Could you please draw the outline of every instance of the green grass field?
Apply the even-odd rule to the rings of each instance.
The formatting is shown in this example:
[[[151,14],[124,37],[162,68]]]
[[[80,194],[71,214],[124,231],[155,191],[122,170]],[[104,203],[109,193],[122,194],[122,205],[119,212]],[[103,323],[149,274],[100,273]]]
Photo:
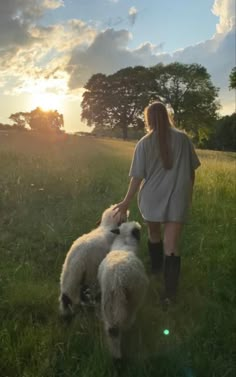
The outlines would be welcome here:
[[[0,135],[0,317],[0,376],[5,377],[111,377],[120,375],[130,377],[232,377],[236,375],[236,306],[235,293],[236,283],[235,222],[236,218],[235,203],[236,154],[206,151],[198,151],[203,166],[197,171],[195,191],[190,223],[186,225],[182,240],[182,271],[178,302],[166,312],[162,310],[159,300],[159,291],[162,285],[162,278],[151,278],[149,292],[144,306],[139,313],[136,323],[126,336],[124,350],[127,359],[122,368],[117,370],[107,352],[101,323],[97,312],[82,310],[70,325],[61,322],[58,313],[59,276],[66,252],[75,238],[94,227],[104,209],[111,204],[119,201],[125,193],[128,181],[128,170],[135,143],[73,136],[59,140],[39,138],[27,134],[19,135],[13,134],[8,136]],[[148,271],[148,259],[146,249],[147,233],[134,201],[131,208],[130,218],[140,221],[143,225],[140,255]],[[163,335],[164,328],[171,330],[168,336]]]

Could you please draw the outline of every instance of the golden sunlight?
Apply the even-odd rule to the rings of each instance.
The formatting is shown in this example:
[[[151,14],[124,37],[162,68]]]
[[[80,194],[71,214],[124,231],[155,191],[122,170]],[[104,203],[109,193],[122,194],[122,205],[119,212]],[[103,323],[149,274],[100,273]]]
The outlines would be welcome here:
[[[63,112],[64,103],[63,102],[63,97],[59,95],[51,93],[35,93],[32,97],[31,104],[32,108],[40,107],[41,109],[46,111],[49,110],[56,110],[59,112]]]

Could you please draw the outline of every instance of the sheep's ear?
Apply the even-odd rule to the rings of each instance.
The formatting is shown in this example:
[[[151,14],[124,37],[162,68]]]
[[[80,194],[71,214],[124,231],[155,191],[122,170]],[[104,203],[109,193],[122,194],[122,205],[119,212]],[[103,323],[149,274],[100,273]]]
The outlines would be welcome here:
[[[112,229],[111,232],[118,235],[120,234],[120,229],[118,228],[114,228],[116,229]]]

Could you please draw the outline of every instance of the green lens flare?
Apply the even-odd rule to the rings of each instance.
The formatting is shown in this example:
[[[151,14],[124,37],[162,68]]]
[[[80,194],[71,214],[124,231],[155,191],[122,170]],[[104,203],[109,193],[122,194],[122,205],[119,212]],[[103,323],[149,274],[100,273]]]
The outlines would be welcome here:
[[[164,335],[169,335],[169,333],[170,333],[168,329],[165,329],[163,332]]]

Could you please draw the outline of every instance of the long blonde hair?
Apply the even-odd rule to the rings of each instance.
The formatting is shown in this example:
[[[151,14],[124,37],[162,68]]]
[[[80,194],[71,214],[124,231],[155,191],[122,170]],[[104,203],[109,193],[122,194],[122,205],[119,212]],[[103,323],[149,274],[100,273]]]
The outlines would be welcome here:
[[[173,161],[171,147],[171,137],[170,130],[172,123],[166,108],[164,104],[160,102],[154,102],[145,108],[144,115],[146,126],[149,132],[152,131],[157,130],[158,134],[158,139],[160,151],[161,158],[164,168],[168,170],[172,168]]]

